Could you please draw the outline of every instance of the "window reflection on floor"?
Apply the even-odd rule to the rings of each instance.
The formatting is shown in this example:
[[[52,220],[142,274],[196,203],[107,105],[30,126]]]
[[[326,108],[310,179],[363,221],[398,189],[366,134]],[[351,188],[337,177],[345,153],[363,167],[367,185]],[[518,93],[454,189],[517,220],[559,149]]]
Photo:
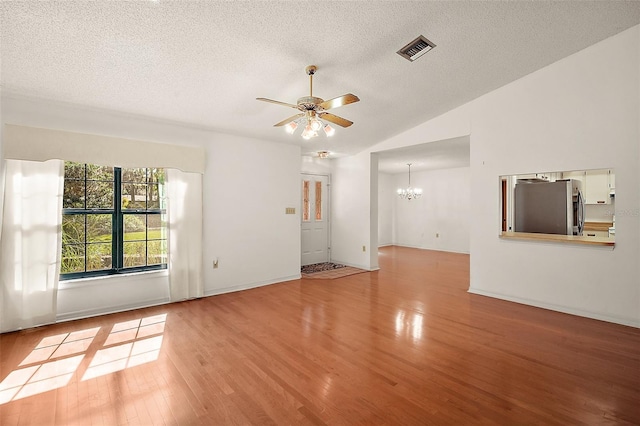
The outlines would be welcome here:
[[[27,368],[13,370],[0,384],[0,404],[66,386],[83,359],[86,351],[99,331],[100,327],[45,337],[40,342],[25,358],[18,366]]]
[[[105,343],[105,348],[97,351],[82,379],[82,381],[123,370],[127,368],[157,360],[160,352],[166,318],[166,313],[152,317],[115,324]]]
[[[65,333],[43,338],[15,369],[0,382],[0,405],[12,401],[66,386],[77,371],[81,369],[81,365],[101,327],[96,327],[70,333]],[[82,381],[157,360],[161,349],[164,329],[167,314],[153,316],[115,324],[101,348],[97,350],[82,377]]]

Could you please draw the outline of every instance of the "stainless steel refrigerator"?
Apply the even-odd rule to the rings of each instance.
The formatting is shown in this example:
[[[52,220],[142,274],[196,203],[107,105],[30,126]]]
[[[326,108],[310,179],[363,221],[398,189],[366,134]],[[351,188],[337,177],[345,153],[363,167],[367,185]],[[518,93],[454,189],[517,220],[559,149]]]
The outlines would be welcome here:
[[[521,232],[573,235],[582,235],[584,220],[584,201],[581,191],[581,181],[568,179],[551,182],[527,181],[520,180],[516,183],[514,195],[515,215],[515,232]]]

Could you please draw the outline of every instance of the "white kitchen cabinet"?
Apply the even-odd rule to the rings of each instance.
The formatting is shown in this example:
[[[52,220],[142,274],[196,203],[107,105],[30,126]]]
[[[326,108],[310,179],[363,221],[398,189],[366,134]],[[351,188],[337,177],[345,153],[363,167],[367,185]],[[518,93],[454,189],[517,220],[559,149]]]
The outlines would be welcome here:
[[[550,181],[550,173],[531,173],[529,174],[525,174],[517,175],[517,179],[521,180],[528,179],[537,179]]]
[[[615,189],[615,172],[614,174],[613,170],[609,170],[609,187],[610,191],[614,191]]]
[[[562,179],[573,179],[581,182],[582,192],[585,197],[585,204],[611,204],[611,192],[615,190],[615,175],[611,169],[593,169],[595,170],[563,172]]]
[[[611,204],[610,190],[610,179],[611,171],[608,169],[597,169],[595,170],[587,170],[585,176],[585,186],[583,190],[585,193],[585,204]]]
[[[581,189],[583,193],[585,191],[586,181],[586,172],[584,171],[571,171],[569,172],[563,172],[562,174],[562,178],[565,179],[572,179],[577,180],[581,182]]]
[[[608,231],[602,231],[584,230],[583,232],[583,236],[586,237],[606,238],[610,236]]]

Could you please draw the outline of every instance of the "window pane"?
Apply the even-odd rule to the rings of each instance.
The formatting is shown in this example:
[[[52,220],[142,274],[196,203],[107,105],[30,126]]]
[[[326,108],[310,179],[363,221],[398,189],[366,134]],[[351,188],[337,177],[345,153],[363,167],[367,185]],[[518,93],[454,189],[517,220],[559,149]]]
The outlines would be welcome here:
[[[122,209],[146,209],[146,194],[147,184],[122,183]]]
[[[113,182],[91,181],[87,181],[87,209],[96,208],[113,209]]]
[[[148,169],[148,180],[149,182],[158,183],[164,183],[165,181],[165,173],[164,169],[153,168],[149,168],[151,169]]]
[[[159,184],[148,184],[148,190],[147,209],[160,209],[160,203]]]
[[[87,242],[94,243],[109,243],[109,247],[111,247],[112,235],[112,214],[89,214],[87,217]]]
[[[87,264],[86,271],[92,271],[110,269],[112,268],[112,247],[111,243],[106,244],[102,243],[97,244],[87,244],[86,248],[87,252]]]
[[[73,215],[64,214],[62,220],[62,241],[63,245],[70,244],[84,244],[85,240],[85,215],[81,214]]]
[[[61,271],[62,274],[68,273],[81,272],[85,272],[84,256],[85,252],[85,248],[84,244],[73,244],[69,245],[63,245],[62,248]]]
[[[319,221],[322,220],[322,182],[316,180],[315,185],[315,219]]]
[[[310,220],[310,201],[309,197],[310,187],[310,182],[305,180],[304,182],[303,180],[303,189],[302,187],[303,193],[303,210],[302,214],[303,214],[302,220],[306,222]]]
[[[157,214],[149,214],[147,217],[147,239],[149,240],[166,239],[166,219],[165,215]]]
[[[124,241],[124,267],[146,266],[146,241]]]
[[[108,181],[112,182],[114,179],[114,168],[112,167],[95,165],[93,164],[87,164],[87,180],[93,180]]]
[[[127,214],[123,216],[124,228],[124,240],[127,241],[142,240],[143,242],[146,238],[146,214]]]
[[[167,240],[157,240],[155,241],[148,241],[148,265],[154,265],[163,264],[167,262]]]
[[[147,168],[122,168],[122,182],[135,183],[146,183],[146,176]]]
[[[76,208],[85,209],[85,186],[84,181],[79,181],[69,180],[65,179],[64,184],[63,208]]]
[[[66,161],[64,165],[64,179],[76,179],[85,180],[85,165],[81,163],[78,163]]]

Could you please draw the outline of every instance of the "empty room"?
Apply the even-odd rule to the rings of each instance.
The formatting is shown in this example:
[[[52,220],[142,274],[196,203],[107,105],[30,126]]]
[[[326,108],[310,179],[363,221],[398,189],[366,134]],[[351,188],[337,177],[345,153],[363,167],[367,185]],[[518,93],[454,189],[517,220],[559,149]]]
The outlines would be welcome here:
[[[640,424],[640,3],[636,1],[233,1],[0,1],[0,425],[295,425]]]

